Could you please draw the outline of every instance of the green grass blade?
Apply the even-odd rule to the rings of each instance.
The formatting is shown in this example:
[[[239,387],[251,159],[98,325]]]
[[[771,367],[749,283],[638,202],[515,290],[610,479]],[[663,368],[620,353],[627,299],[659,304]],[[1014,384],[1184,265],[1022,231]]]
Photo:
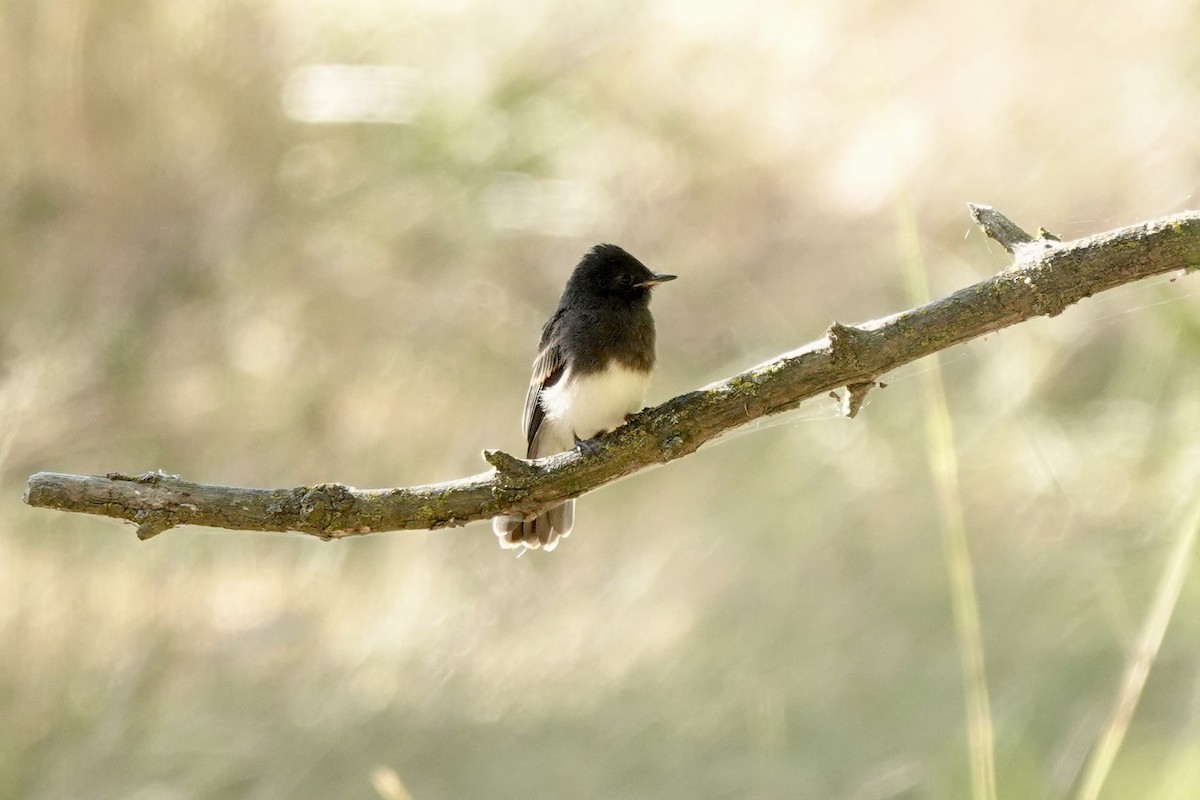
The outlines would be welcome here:
[[[1097,800],[1120,749],[1154,662],[1160,649],[1166,630],[1177,604],[1188,569],[1200,520],[1200,499],[1187,518],[1161,576],[1155,598],[1140,630],[1136,645],[1127,662],[1123,679],[1112,709],[1108,723],[1093,753],[1084,775],[1078,795],[1079,800]]]
[[[986,679],[984,652],[979,612],[959,486],[959,471],[952,422],[948,408],[939,359],[935,355],[923,377],[927,451],[939,509],[943,545],[948,573],[956,634],[964,683],[973,800],[996,800],[994,728]],[[929,296],[928,280],[913,213],[910,206],[902,202],[899,213],[899,232],[909,300],[915,304],[926,302]]]

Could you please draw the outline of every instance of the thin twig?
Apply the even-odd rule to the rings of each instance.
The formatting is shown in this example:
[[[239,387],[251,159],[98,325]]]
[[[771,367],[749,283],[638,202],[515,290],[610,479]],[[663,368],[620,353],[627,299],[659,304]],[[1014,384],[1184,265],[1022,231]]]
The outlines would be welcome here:
[[[973,219],[986,235],[999,243],[1010,253],[1015,253],[1019,246],[1032,243],[1035,239],[1001,213],[990,206],[972,203],[968,203],[968,208]]]

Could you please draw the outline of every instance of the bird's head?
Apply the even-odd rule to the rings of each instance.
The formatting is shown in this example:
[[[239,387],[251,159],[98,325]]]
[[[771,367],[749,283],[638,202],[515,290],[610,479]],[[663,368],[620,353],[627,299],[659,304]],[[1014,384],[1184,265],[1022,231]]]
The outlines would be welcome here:
[[[619,299],[634,303],[648,302],[650,291],[655,285],[675,279],[675,275],[655,273],[619,246],[611,244],[597,244],[585,255],[575,269],[568,282],[567,291],[591,297],[606,297]]]

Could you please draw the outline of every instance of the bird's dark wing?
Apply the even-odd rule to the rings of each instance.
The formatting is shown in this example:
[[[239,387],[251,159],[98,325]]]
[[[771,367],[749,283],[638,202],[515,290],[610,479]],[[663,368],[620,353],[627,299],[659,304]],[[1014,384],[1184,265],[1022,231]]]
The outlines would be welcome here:
[[[543,328],[539,352],[534,362],[524,409],[523,424],[527,440],[527,458],[533,458],[538,455],[535,451],[538,434],[546,413],[539,402],[541,391],[556,384],[561,378],[565,369],[565,361],[560,334],[562,312],[560,308],[547,322]]]

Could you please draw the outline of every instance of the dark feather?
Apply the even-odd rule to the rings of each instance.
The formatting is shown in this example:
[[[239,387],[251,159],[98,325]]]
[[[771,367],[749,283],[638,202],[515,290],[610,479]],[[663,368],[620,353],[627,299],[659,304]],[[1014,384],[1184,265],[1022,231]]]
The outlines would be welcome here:
[[[561,321],[564,310],[560,308],[544,325],[538,355],[534,361],[531,377],[524,408],[523,425],[527,440],[527,458],[534,458],[544,454],[536,452],[539,431],[545,416],[545,412],[539,400],[541,392],[545,389],[555,385],[561,378],[565,369],[566,363],[561,342]]]

